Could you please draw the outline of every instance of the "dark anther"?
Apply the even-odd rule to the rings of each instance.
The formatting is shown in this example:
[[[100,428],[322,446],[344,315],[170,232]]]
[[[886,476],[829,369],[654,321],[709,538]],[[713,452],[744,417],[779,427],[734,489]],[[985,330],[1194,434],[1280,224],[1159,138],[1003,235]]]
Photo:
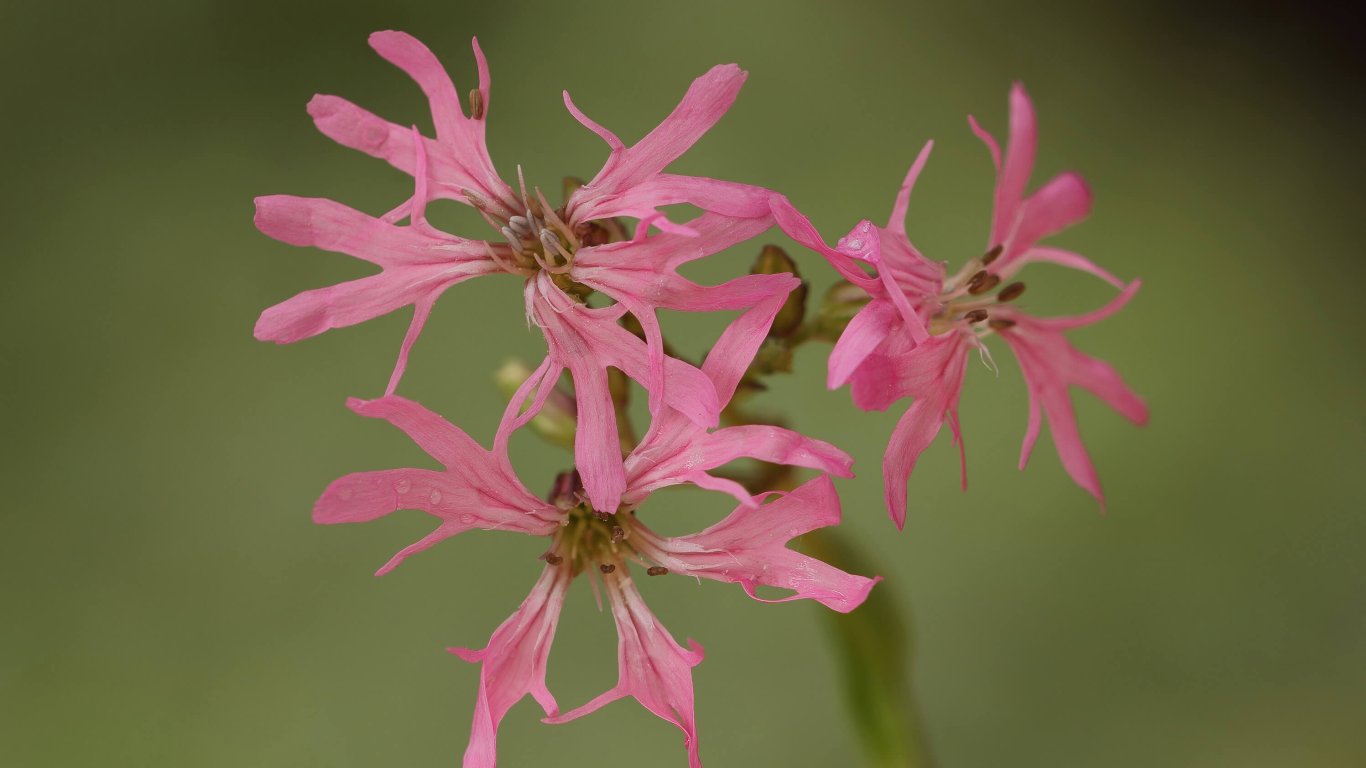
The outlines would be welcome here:
[[[667,567],[660,566],[652,566],[647,569],[647,575],[652,576],[656,576],[665,575],[669,572]]]
[[[571,499],[579,483],[576,470],[572,472],[562,472],[557,474],[547,498],[548,503],[555,504],[560,501]]]
[[[979,282],[976,274],[968,286],[968,293],[972,295],[978,295],[991,290],[1000,283],[1000,277],[996,275],[979,272],[978,275],[984,275]]]
[[[605,563],[599,566],[600,572],[604,574],[609,574],[614,572],[616,568],[615,564]]]
[[[554,553],[548,553],[543,556],[545,561],[550,565],[555,566],[563,562],[562,556]]]
[[[610,521],[612,517],[609,513],[597,510],[593,510],[594,514],[600,521],[606,522]]]
[[[994,330],[1008,329],[1016,325],[1015,321],[1008,319],[1000,318],[1002,319],[991,319],[989,323],[989,327]]]
[[[625,531],[621,526],[613,525],[611,533],[611,539],[613,543],[621,541],[625,536]]]
[[[1024,293],[1025,289],[1025,284],[1021,282],[1015,282],[1002,289],[997,296],[997,300],[1002,303],[1012,301]]]
[[[569,511],[580,503],[580,498],[584,489],[581,478],[577,470],[558,473],[546,500],[562,511]]]
[[[975,292],[975,289],[983,283],[988,278],[988,273],[984,270],[979,270],[970,277],[967,283],[967,289],[971,292]]]
[[[983,265],[989,265],[995,261],[1000,256],[1003,251],[1003,245],[998,244],[985,253],[981,260]]]
[[[477,120],[483,119],[485,111],[485,106],[483,94],[479,89],[472,89],[469,93],[470,118]]]
[[[963,315],[965,320],[970,323],[977,323],[987,319],[988,317],[988,312],[983,309],[975,309]]]

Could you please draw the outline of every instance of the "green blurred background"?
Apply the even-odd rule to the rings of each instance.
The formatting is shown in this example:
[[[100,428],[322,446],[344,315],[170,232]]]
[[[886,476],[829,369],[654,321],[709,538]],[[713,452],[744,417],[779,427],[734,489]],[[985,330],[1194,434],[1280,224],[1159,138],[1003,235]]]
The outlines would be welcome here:
[[[1083,348],[1113,361],[1152,406],[1152,425],[1136,430],[1086,396],[1077,397],[1085,436],[1110,496],[1106,516],[1066,478],[1045,436],[1028,473],[1013,469],[1027,406],[1017,367],[1004,353],[1000,377],[973,365],[963,403],[972,490],[957,491],[956,451],[938,442],[913,477],[910,525],[897,535],[882,510],[878,463],[896,414],[863,414],[821,386],[824,348],[808,348],[762,403],[853,452],[862,476],[840,483],[849,535],[868,548],[915,624],[917,687],[933,749],[941,766],[1354,766],[1366,764],[1366,587],[1363,449],[1361,104],[1350,22],[1266,5],[961,3],[943,7],[886,3],[318,3],[144,3],[0,5],[3,278],[0,283],[4,508],[0,521],[0,763],[9,766],[449,766],[465,748],[478,671],[443,652],[444,645],[480,646],[534,582],[539,542],[478,532],[445,543],[380,580],[370,572],[431,525],[416,511],[364,526],[317,528],[308,517],[315,495],[338,474],[424,460],[399,432],[347,413],[344,397],[380,394],[408,312],[283,348],[252,340],[257,313],[294,293],[367,272],[349,258],[277,244],[252,229],[252,196],[270,193],[328,196],[377,214],[411,192],[407,177],[317,135],[303,109],[313,92],[337,93],[401,123],[429,124],[418,88],[365,47],[369,31],[398,27],[420,36],[470,88],[469,36],[478,34],[494,70],[490,141],[498,168],[509,178],[518,162],[543,186],[597,170],[605,148],[562,110],[562,87],[590,114],[632,142],[668,112],[691,79],[715,63],[737,61],[752,75],[733,112],[675,168],[783,189],[833,238],[861,217],[884,218],[905,168],[926,137],[939,142],[912,204],[910,230],[928,254],[957,263],[981,250],[989,214],[990,162],[963,122],[970,111],[1002,135],[1009,82],[1025,81],[1042,118],[1037,183],[1064,167],[1083,170],[1098,194],[1093,218],[1057,241],[1146,286],[1128,311],[1075,337]],[[697,637],[709,654],[695,674],[703,759],[714,766],[832,766],[858,762],[817,606],[753,604],[735,587],[659,578],[643,585],[652,606],[677,637]],[[403,389],[487,442],[502,406],[489,374],[510,354],[532,361],[543,343],[525,328],[516,281],[488,279],[449,291],[417,349]],[[503,765],[683,765],[679,733],[629,700],[568,726],[543,726],[525,700],[502,726]],[[551,684],[565,707],[584,701],[615,680],[614,632],[582,583],[573,592],[551,662]],[[1099,304],[1110,291],[1095,281],[1043,266],[1028,272],[1031,307],[1067,313]],[[674,533],[706,525],[726,504],[682,491],[652,503]],[[515,448],[529,485],[539,491],[566,459],[526,438]],[[700,353],[716,323],[668,317],[685,351]],[[716,280],[746,267],[759,243],[705,264],[696,274]],[[483,230],[452,204],[433,218],[469,233]],[[832,274],[803,252],[817,296]]]

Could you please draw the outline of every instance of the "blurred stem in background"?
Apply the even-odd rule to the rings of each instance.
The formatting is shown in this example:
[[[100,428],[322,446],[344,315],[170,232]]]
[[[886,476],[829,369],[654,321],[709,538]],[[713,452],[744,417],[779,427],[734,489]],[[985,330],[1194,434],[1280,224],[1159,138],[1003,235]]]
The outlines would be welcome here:
[[[873,589],[865,603],[849,614],[821,611],[840,662],[847,706],[872,768],[927,768],[933,765],[911,684],[914,643],[906,619],[899,613],[894,593],[884,582]],[[877,573],[877,567],[861,554],[854,544],[833,527],[814,531],[801,538],[805,552],[851,573]]]

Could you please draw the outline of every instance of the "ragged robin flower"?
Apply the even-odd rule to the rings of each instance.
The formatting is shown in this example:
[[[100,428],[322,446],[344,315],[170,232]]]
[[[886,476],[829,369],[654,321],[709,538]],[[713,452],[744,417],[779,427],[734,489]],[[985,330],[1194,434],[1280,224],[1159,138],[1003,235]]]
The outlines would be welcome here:
[[[1010,136],[1004,160],[995,139],[969,117],[971,128],[987,146],[997,170],[991,231],[986,251],[950,275],[944,264],[927,259],[909,242],[904,223],[913,186],[928,157],[933,142],[927,144],[909,170],[885,228],[862,222],[829,249],[809,221],[784,198],[773,199],[778,224],[797,241],[823,254],[866,298],[866,305],[850,320],[831,353],[828,364],[830,389],[851,383],[854,403],[863,410],[882,410],[901,398],[914,398],[892,434],[883,464],[885,500],[892,519],[901,528],[906,518],[906,484],[918,458],[947,421],[961,453],[963,438],[956,413],[968,358],[976,350],[986,355],[984,339],[998,334],[1013,351],[1022,369],[1030,396],[1029,419],[1019,464],[1024,468],[1040,430],[1041,415],[1047,418],[1062,464],[1073,480],[1103,503],[1100,481],[1082,442],[1068,390],[1072,385],[1088,390],[1137,425],[1147,422],[1147,408],[1108,364],[1077,351],[1064,337],[1064,331],[1099,321],[1122,308],[1139,288],[1138,280],[1127,285],[1078,254],[1039,244],[1041,240],[1074,224],[1090,212],[1092,195],[1079,175],[1063,172],[1026,197],[1025,188],[1034,165],[1037,131],[1033,107],[1023,88],[1016,84],[1010,95]],[[1017,306],[1026,284],[1011,279],[1030,262],[1048,262],[1092,273],[1122,290],[1102,309],[1076,317],[1037,318]]]
[[[392,395],[370,401],[352,400],[349,406],[359,414],[385,419],[405,432],[443,466],[445,470],[401,469],[351,474],[331,483],[315,506],[314,519],[322,524],[370,521],[400,509],[421,509],[441,521],[432,533],[396,554],[378,573],[386,573],[410,555],[472,528],[517,532],[547,538],[541,574],[527,599],[493,634],[484,649],[450,649],[465,660],[481,664],[480,684],[470,742],[463,759],[466,768],[495,765],[497,727],[510,708],[529,693],[553,724],[570,721],[627,695],[683,731],[690,766],[700,766],[691,669],[703,660],[699,644],[680,645],[650,612],[632,579],[632,572],[658,576],[673,574],[737,583],[754,598],[760,585],[791,591],[790,599],[810,599],[844,613],[861,604],[877,580],[854,575],[787,548],[786,542],[814,529],[839,523],[840,507],[831,481],[825,474],[771,500],[741,494],[741,504],[723,520],[695,535],[665,537],[651,531],[638,516],[654,489],[681,482],[716,488],[704,472],[738,457],[753,457],[848,474],[848,457],[832,446],[775,427],[688,431],[686,422],[673,422],[679,433],[657,437],[654,429],[625,462],[631,469],[623,497],[631,503],[607,509],[595,507],[575,471],[559,474],[546,501],[532,495],[514,473],[507,455],[508,437],[536,414],[522,405],[546,382],[530,377],[510,402],[491,451],[417,403]],[[568,587],[580,575],[600,581],[618,631],[618,684],[581,706],[563,713],[545,683],[550,648]],[[728,400],[782,302],[771,300],[742,315],[725,332],[703,366]]]
[[[655,312],[660,309],[700,312],[748,309],[790,284],[782,275],[747,275],[716,286],[699,285],[679,275],[678,267],[759,235],[773,225],[767,189],[664,171],[728,111],[747,75],[735,65],[716,66],[694,81],[670,116],[631,147],[583,113],[565,93],[563,102],[573,117],[603,139],[611,150],[603,168],[556,207],[518,171],[516,190],[496,173],[484,139],[491,106],[489,69],[476,40],[473,46],[479,81],[464,104],[446,71],[428,48],[406,33],[387,31],[370,36],[370,46],[416,81],[430,102],[435,138],[387,121],[339,97],[318,95],[308,107],[318,129],[338,142],[389,162],[415,179],[414,196],[385,215],[374,217],[331,200],[278,195],[257,198],[256,224],[264,234],[294,245],[320,247],[372,262],[382,269],[378,274],[300,294],[265,311],[256,326],[256,337],[285,344],[412,306],[413,315],[385,394],[395,393],[410,353],[437,299],[448,287],[480,275],[509,274],[525,280],[526,315],[543,330],[552,354],[568,369],[583,405],[606,398],[606,366],[618,367],[648,390],[652,413],[667,404],[705,429],[717,425],[720,406],[706,377],[690,365],[666,358]],[[596,472],[587,468],[613,463],[616,416],[609,410],[578,433],[576,450],[589,496],[602,508],[615,508],[623,489],[620,471]],[[469,239],[439,231],[425,218],[427,203],[442,197],[472,206],[492,228],[485,239]],[[660,209],[682,202],[703,210],[688,222],[671,222]],[[629,311],[644,329],[644,342],[624,332],[615,322]],[[614,302],[609,307],[589,308],[585,298],[597,291]],[[634,235],[628,232],[622,218],[637,219]]]

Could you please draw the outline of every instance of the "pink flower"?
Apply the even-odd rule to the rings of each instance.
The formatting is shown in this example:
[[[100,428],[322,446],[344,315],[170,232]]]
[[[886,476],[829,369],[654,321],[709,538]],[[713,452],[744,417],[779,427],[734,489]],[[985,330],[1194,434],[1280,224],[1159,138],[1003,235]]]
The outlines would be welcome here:
[[[488,64],[474,42],[480,86],[470,94],[470,111],[463,110],[454,85],[432,52],[408,34],[380,31],[369,38],[373,49],[411,75],[430,101],[436,139],[399,127],[335,96],[316,96],[308,108],[320,130],[341,143],[383,159],[415,177],[414,197],[383,217],[372,217],[329,200],[280,196],[258,197],[256,223],[263,233],[295,245],[322,247],[369,261],[382,268],[379,274],[303,293],[263,312],[255,330],[259,339],[288,343],[413,305],[414,313],[385,393],[395,393],[409,355],[437,299],[451,286],[480,275],[509,273],[525,279],[526,314],[546,333],[553,375],[567,366],[586,410],[578,437],[577,458],[591,497],[602,508],[614,509],[624,485],[612,411],[603,409],[607,366],[620,367],[647,389],[652,414],[666,403],[704,429],[717,425],[720,405],[707,378],[691,366],[665,357],[656,309],[700,312],[749,309],[787,283],[770,276],[745,276],[717,286],[702,286],[680,276],[678,267],[759,235],[773,225],[766,189],[741,184],[665,173],[663,169],[695,143],[729,109],[746,77],[735,65],[717,66],[693,82],[674,112],[632,147],[584,115],[565,94],[565,104],[573,116],[607,142],[611,152],[603,169],[556,210],[537,189],[529,194],[519,168],[517,193],[496,174],[484,141],[490,100]],[[475,206],[495,231],[495,241],[465,239],[436,230],[424,217],[428,200],[445,197]],[[694,220],[678,224],[665,219],[658,207],[687,202],[705,211]],[[637,317],[646,334],[643,345],[613,323],[626,311]],[[597,290],[617,303],[605,309],[588,309],[584,297]],[[634,238],[624,239],[615,217],[639,218]]]
[[[742,503],[725,520],[696,535],[674,538],[657,536],[636,518],[635,512],[598,512],[566,475],[549,503],[531,495],[511,470],[505,450],[508,433],[526,420],[511,406],[492,452],[484,449],[458,429],[416,403],[395,395],[376,400],[348,402],[358,414],[385,419],[406,432],[446,470],[400,469],[350,474],[330,484],[314,507],[314,520],[320,523],[366,522],[400,509],[421,509],[441,521],[432,533],[396,554],[378,573],[386,573],[406,557],[471,528],[513,531],[550,538],[542,575],[523,605],[495,632],[483,650],[451,649],[465,660],[482,663],[479,697],[465,766],[491,766],[495,762],[497,725],[513,704],[530,693],[552,722],[563,722],[588,713],[617,698],[629,696],[683,730],[692,765],[699,765],[690,668],[701,661],[701,647],[681,648],[651,614],[630,579],[630,563],[638,564],[653,576],[671,572],[740,584],[752,597],[760,584],[792,590],[790,599],[811,598],[840,611],[850,611],[864,600],[876,580],[852,575],[784,547],[789,538],[839,521],[840,511],[831,481],[824,475],[766,504]],[[562,716],[545,683],[548,654],[568,585],[580,573],[597,573],[605,586],[620,638],[621,678],[616,688]]]
[[[832,389],[851,382],[854,403],[864,410],[882,410],[900,398],[914,398],[892,434],[883,464],[885,499],[893,521],[901,528],[906,517],[906,483],[918,457],[948,421],[955,443],[963,450],[957,412],[967,358],[975,349],[988,356],[982,339],[1000,334],[1020,361],[1031,394],[1030,418],[1020,462],[1023,469],[1038,434],[1041,413],[1047,417],[1059,455],[1070,477],[1104,504],[1099,480],[1080,438],[1067,387],[1086,388],[1137,425],[1147,422],[1147,408],[1107,364],[1080,353],[1065,340],[1062,331],[1099,321],[1122,308],[1138,290],[1138,280],[1127,285],[1078,254],[1038,244],[1088,215],[1092,196],[1078,174],[1060,174],[1028,196],[1023,195],[1033,164],[1037,134],[1033,108],[1021,85],[1012,88],[1010,140],[1004,164],[995,140],[970,118],[972,129],[987,145],[998,170],[988,251],[950,276],[941,264],[925,258],[908,240],[903,226],[912,188],[933,146],[928,142],[908,172],[886,228],[862,222],[833,249],[826,245],[809,221],[784,198],[773,198],[777,223],[799,242],[823,254],[848,280],[864,289],[871,299],[850,322],[830,355],[828,384]],[[1011,303],[1024,292],[1024,283],[1011,283],[992,293],[1028,262],[1050,262],[1089,272],[1122,289],[1119,296],[1099,311],[1073,318],[1035,319]],[[860,263],[876,268],[876,276],[863,271]]]
[[[322,247],[374,262],[384,270],[378,275],[299,295],[264,312],[255,332],[259,339],[288,343],[414,305],[414,316],[386,393],[394,393],[408,355],[436,299],[451,285],[482,274],[511,273],[530,280],[545,272],[570,292],[602,291],[639,318],[651,343],[651,403],[657,406],[663,385],[663,352],[653,311],[659,307],[689,311],[747,308],[747,278],[708,289],[679,277],[676,267],[760,234],[771,226],[767,189],[663,172],[728,110],[746,76],[734,65],[717,66],[691,84],[681,103],[655,130],[631,147],[585,116],[565,95],[565,103],[574,117],[606,140],[612,152],[596,178],[576,190],[562,208],[554,209],[537,190],[515,192],[496,174],[484,140],[490,101],[488,65],[474,41],[480,86],[471,92],[469,113],[462,107],[455,86],[430,50],[404,32],[378,32],[370,37],[371,47],[418,82],[430,102],[436,138],[390,123],[338,97],[318,95],[308,108],[320,130],[339,142],[385,160],[415,177],[415,196],[383,217],[371,217],[329,200],[274,196],[258,198],[257,225],[264,233],[291,244]],[[449,198],[475,206],[494,229],[494,240],[465,239],[437,231],[422,216],[427,200]],[[690,203],[708,212],[693,222],[673,224],[656,209],[674,203]],[[640,219],[634,239],[613,242],[616,216]],[[651,226],[669,234],[659,242],[648,234]],[[713,425],[717,414],[708,412],[702,421]]]
[[[860,605],[877,580],[847,573],[785,547],[790,538],[840,521],[840,506],[832,483],[825,474],[767,503],[706,472],[741,456],[849,474],[849,457],[832,446],[777,427],[733,427],[707,432],[681,413],[694,405],[685,398],[666,399],[647,436],[626,459],[620,506],[600,507],[577,473],[560,475],[549,501],[538,500],[520,482],[506,457],[510,435],[534,417],[554,388],[561,366],[596,366],[578,356],[609,348],[619,356],[608,362],[636,374],[644,365],[643,343],[612,322],[621,309],[589,310],[571,302],[545,319],[560,324],[549,333],[551,354],[511,399],[490,451],[417,403],[392,395],[373,401],[351,400],[348,405],[359,414],[385,419],[408,434],[446,470],[402,469],[355,473],[331,483],[316,504],[313,518],[320,523],[366,522],[400,509],[422,509],[441,521],[432,533],[400,551],[378,571],[385,574],[408,556],[471,528],[513,531],[550,538],[541,577],[521,607],[497,629],[483,650],[450,649],[466,660],[481,663],[481,683],[465,766],[494,766],[497,725],[514,703],[530,693],[553,723],[574,719],[626,695],[683,730],[691,765],[699,765],[691,669],[703,659],[700,646],[681,647],[647,609],[628,571],[632,562],[653,576],[671,572],[739,584],[753,598],[759,585],[789,590],[789,599],[812,599],[844,613]],[[620,678],[615,688],[563,715],[545,684],[548,654],[568,586],[579,573],[597,574],[603,583],[618,630]],[[766,275],[767,294],[726,328],[702,367],[710,387],[676,387],[667,392],[703,389],[729,400],[796,279],[788,275]],[[659,537],[635,513],[655,488],[688,482],[734,494],[742,502],[727,518],[696,535]],[[580,431],[590,428],[612,404],[586,402],[607,393],[578,387]],[[606,468],[624,466],[619,451]]]

